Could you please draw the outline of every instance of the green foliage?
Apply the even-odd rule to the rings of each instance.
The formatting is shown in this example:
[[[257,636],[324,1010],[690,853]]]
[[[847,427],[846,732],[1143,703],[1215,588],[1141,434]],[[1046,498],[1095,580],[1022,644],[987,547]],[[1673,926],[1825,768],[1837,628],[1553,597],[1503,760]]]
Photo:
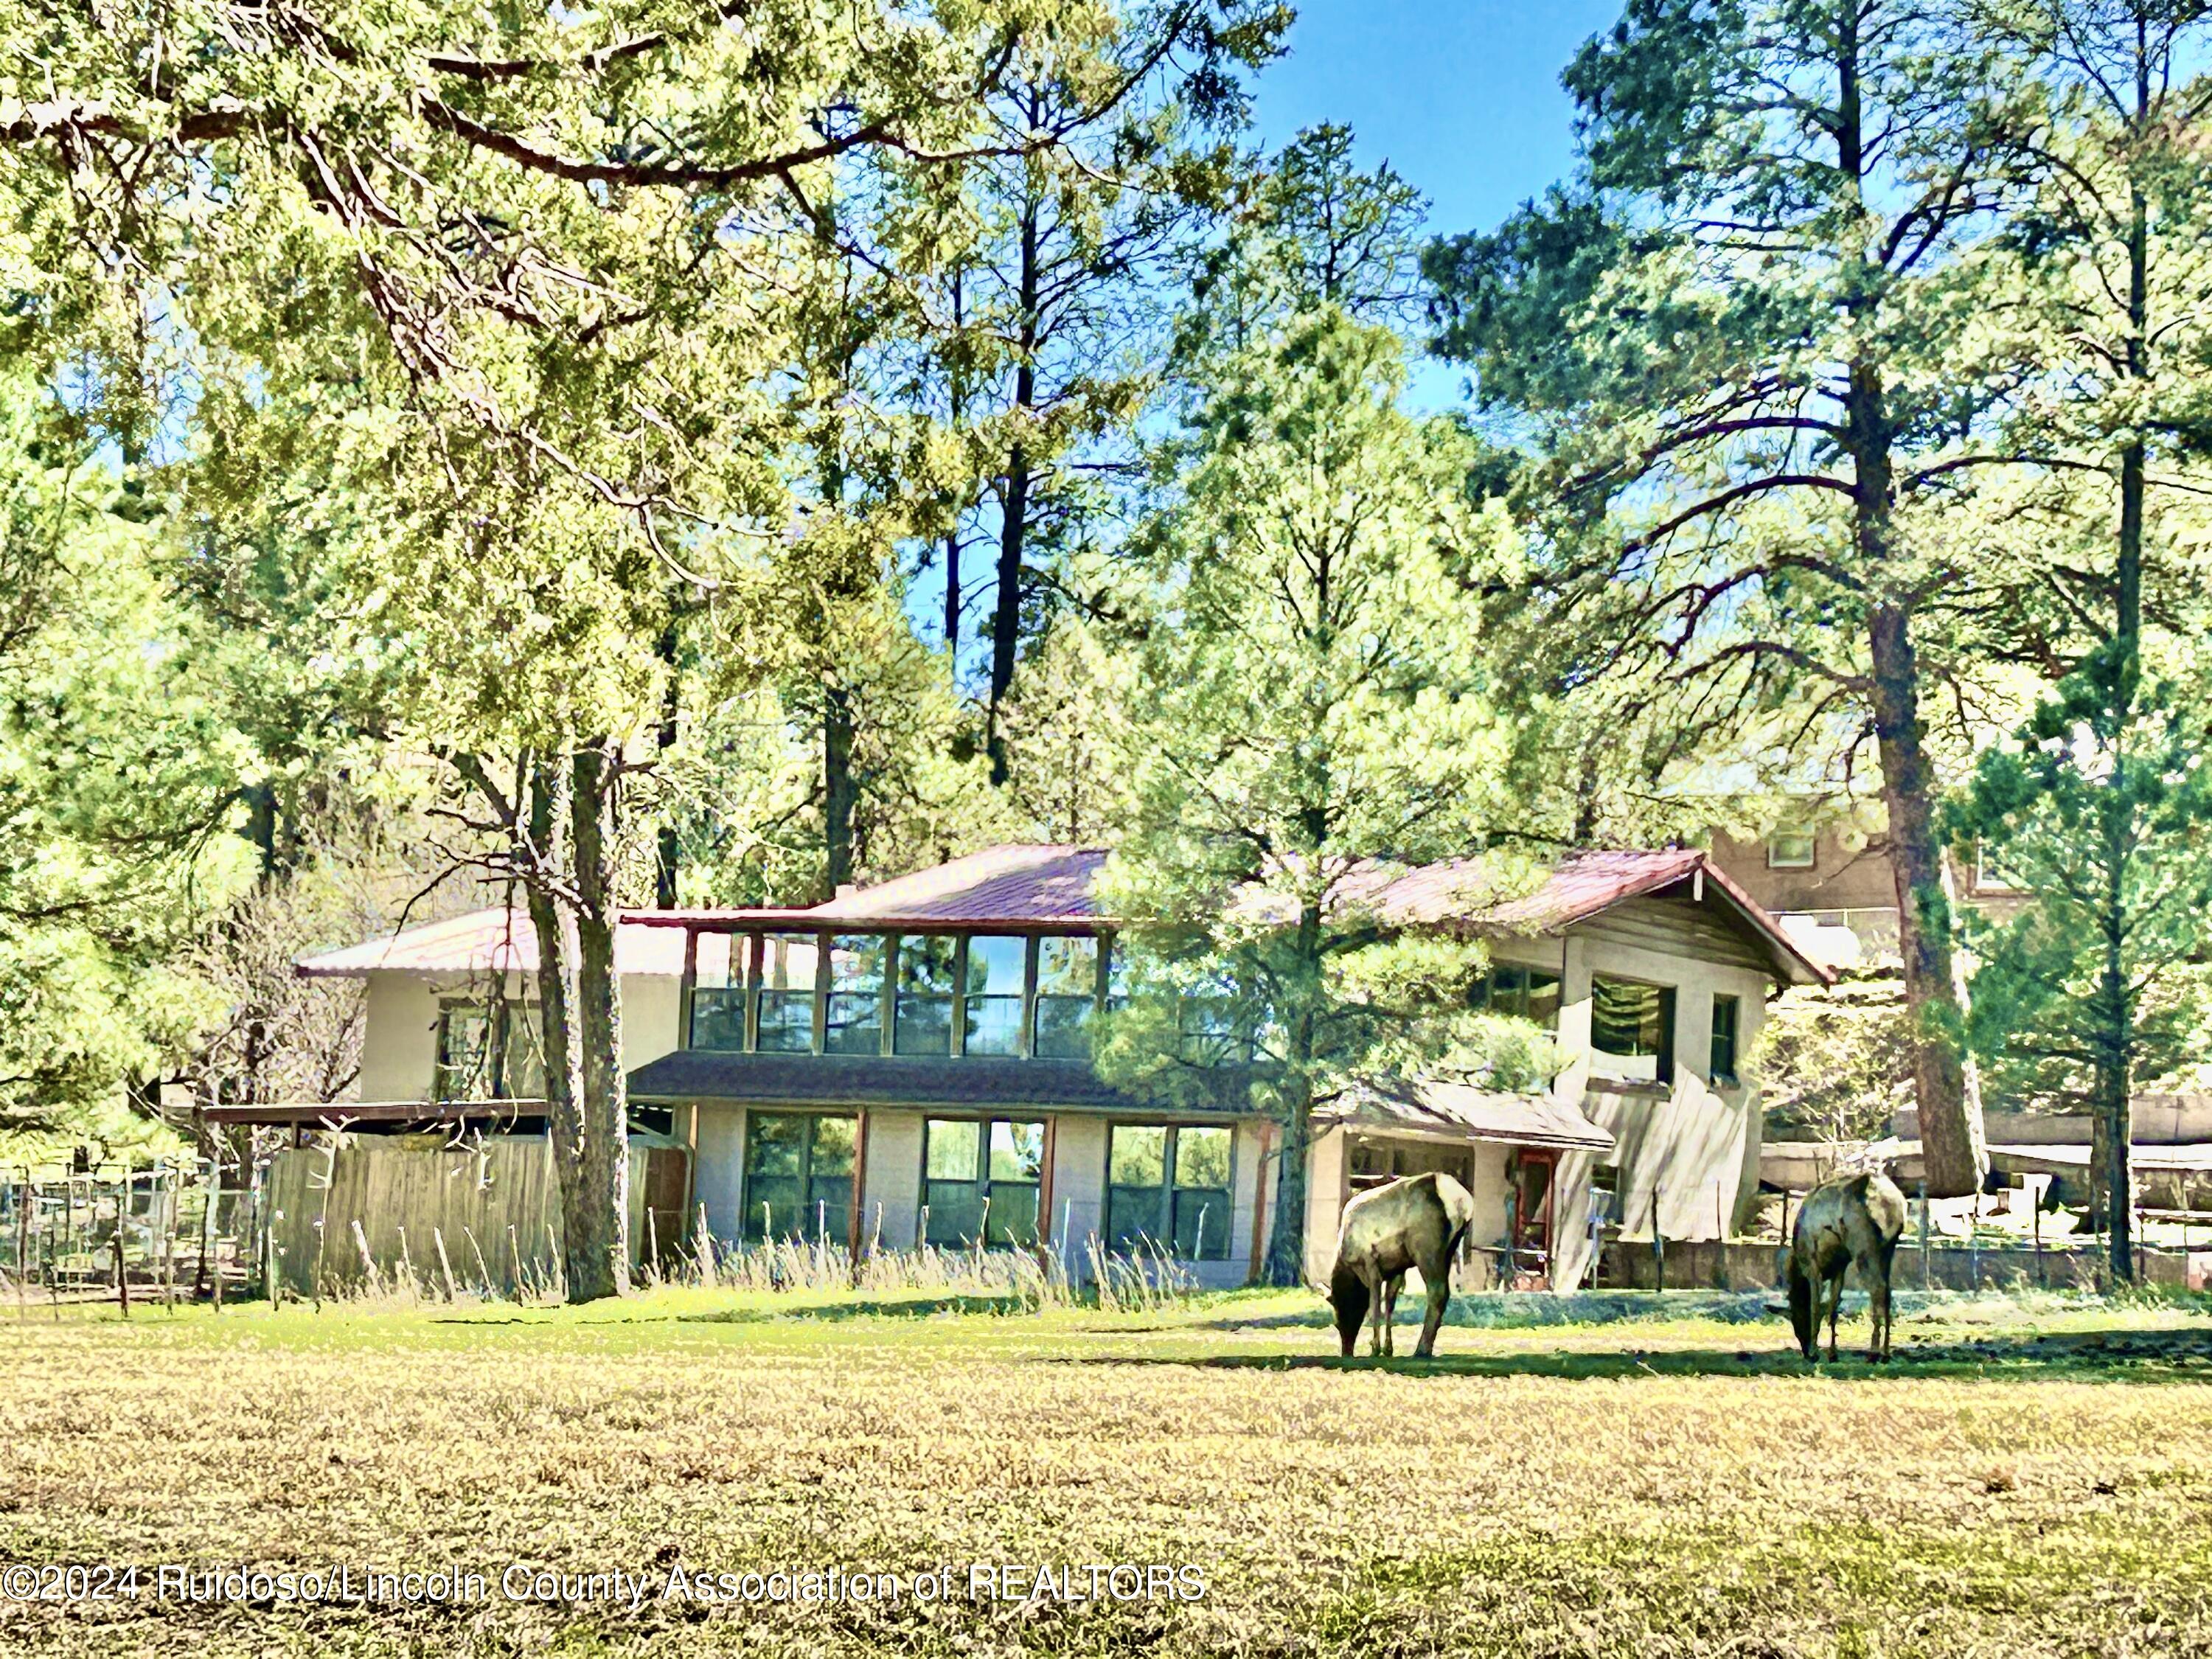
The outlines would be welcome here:
[[[1393,939],[1364,897],[1385,870],[1473,850],[1510,834],[1514,776],[1534,733],[1498,717],[1478,605],[1459,574],[1510,565],[1514,537],[1500,510],[1472,508],[1457,489],[1466,456],[1458,428],[1402,411],[1403,349],[1396,337],[1329,308],[1285,317],[1262,338],[1217,361],[1210,395],[1170,453],[1178,466],[1169,497],[1147,530],[1140,678],[1152,695],[1133,714],[1135,788],[1131,831],[1109,867],[1110,907],[1144,921],[1132,1009],[1104,1055],[1108,1068],[1158,1085],[1246,1050],[1164,1040],[1178,1007],[1200,1009],[1212,1029],[1249,1035],[1298,1139],[1310,1103],[1360,1076],[1413,1062],[1500,1066],[1466,996],[1485,959],[1474,941]],[[1504,879],[1471,865],[1470,884]]]
[[[2126,689],[2117,647],[2063,680],[2012,743],[1989,750],[1953,816],[1953,828],[2029,895],[2015,915],[1978,927],[1978,971],[1970,1030],[1997,1085],[2022,1103],[2094,1104],[2100,1077],[2166,1072],[2186,1061],[2206,1012],[2200,984],[2180,971],[2203,951],[2205,915],[2212,908],[2212,776],[2206,769],[2207,707],[2203,683],[2158,678]]]

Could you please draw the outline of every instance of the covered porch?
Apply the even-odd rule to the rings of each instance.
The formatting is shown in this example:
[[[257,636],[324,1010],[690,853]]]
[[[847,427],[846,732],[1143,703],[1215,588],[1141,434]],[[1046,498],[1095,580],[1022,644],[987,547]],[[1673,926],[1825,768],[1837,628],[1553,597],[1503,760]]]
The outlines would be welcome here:
[[[1553,1289],[1560,1249],[1557,1219],[1565,1210],[1563,1180],[1588,1180],[1592,1164],[1611,1159],[1615,1144],[1612,1134],[1550,1095],[1496,1092],[1444,1080],[1420,1079],[1396,1090],[1364,1089],[1347,1094],[1316,1115],[1306,1214],[1306,1272],[1311,1282],[1324,1283],[1331,1268],[1343,1206],[1358,1192],[1397,1178],[1432,1171],[1449,1174],[1467,1188],[1476,1206],[1475,1219],[1462,1250],[1457,1283],[1462,1289]]]

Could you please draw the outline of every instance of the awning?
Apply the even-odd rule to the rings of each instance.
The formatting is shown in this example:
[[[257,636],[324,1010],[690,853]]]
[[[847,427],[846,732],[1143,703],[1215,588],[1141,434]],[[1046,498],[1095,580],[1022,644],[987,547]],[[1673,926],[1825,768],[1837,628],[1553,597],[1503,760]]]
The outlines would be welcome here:
[[[1333,1126],[1373,1128],[1441,1138],[1605,1152],[1616,1146],[1613,1134],[1549,1094],[1492,1091],[1465,1084],[1437,1079],[1416,1079],[1399,1088],[1361,1088],[1342,1096],[1316,1114],[1316,1121]]]

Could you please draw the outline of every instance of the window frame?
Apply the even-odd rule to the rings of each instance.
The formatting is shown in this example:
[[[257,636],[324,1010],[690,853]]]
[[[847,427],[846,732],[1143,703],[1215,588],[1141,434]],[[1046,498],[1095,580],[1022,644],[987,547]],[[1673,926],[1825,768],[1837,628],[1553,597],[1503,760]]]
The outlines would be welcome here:
[[[1765,842],[1767,867],[1771,870],[1808,870],[1817,866],[1819,853],[1819,832],[1816,825],[1791,823],[1777,827],[1767,833]],[[1777,845],[1786,839],[1793,840],[1802,836],[1806,843],[1806,851],[1802,859],[1784,856]]]
[[[936,1113],[924,1118],[919,1200],[924,1212],[921,1228],[924,1244],[941,1249],[1033,1249],[1048,1234],[1047,1219],[1042,1210],[1053,1141],[1048,1117],[1006,1115],[970,1115],[955,1113]],[[994,1180],[991,1169],[995,1129],[1001,1124],[1036,1128],[1038,1135],[1038,1176],[1035,1181]],[[984,1224],[981,1239],[964,1235],[945,1237],[933,1236],[936,1209],[932,1194],[935,1187],[961,1185],[975,1196]],[[959,1125],[975,1127],[976,1146],[970,1178],[932,1176],[930,1154],[933,1133],[939,1125]],[[991,1236],[991,1202],[994,1188],[1032,1193],[1036,1211],[1026,1237],[1011,1235],[995,1239]]]
[[[862,1162],[860,1151],[860,1114],[842,1112],[765,1111],[748,1110],[745,1116],[744,1142],[739,1160],[740,1191],[738,1237],[745,1243],[817,1242],[823,1235],[808,1231],[803,1222],[819,1204],[825,1228],[829,1219],[829,1206],[816,1193],[817,1180],[843,1180],[849,1189],[843,1203],[836,1207],[836,1226],[827,1232],[828,1241],[849,1249],[852,1242],[852,1198]],[[772,1176],[776,1180],[797,1180],[800,1191],[802,1227],[796,1233],[753,1232],[750,1224],[755,1209],[754,1184],[757,1173],[754,1167],[755,1135],[763,1121],[794,1121],[803,1125],[799,1171],[795,1176]],[[820,1123],[832,1118],[852,1125],[852,1165],[843,1176],[816,1176],[814,1167]]]
[[[1494,958],[1469,995],[1476,1009],[1529,1020],[1551,1035],[1558,1034],[1565,980],[1564,970],[1540,965]],[[1548,1018],[1540,1018],[1529,1012],[1539,989],[1534,981],[1539,975],[1546,981],[1552,1004]],[[1510,1003],[1501,1007],[1498,1000],[1501,978],[1518,980],[1517,985],[1504,988],[1518,1006]]]
[[[1742,996],[1731,993],[1715,993],[1711,1000],[1712,1007],[1709,1024],[1707,1085],[1735,1087],[1740,1082],[1738,1067],[1741,1060]],[[1727,1008],[1726,1033],[1727,1064],[1722,1065],[1723,1008]]]
[[[1590,1076],[1610,1083],[1671,1089],[1678,1075],[1680,1061],[1674,1031],[1680,1001],[1680,987],[1607,972],[1590,975],[1591,1012],[1588,1045]],[[1653,1053],[1655,1076],[1651,1079],[1624,1077],[1598,1070],[1598,1058],[1601,1053],[1613,1060],[1641,1059],[1641,1054],[1624,1055],[1599,1048],[1596,1034],[1596,988],[1601,982],[1634,987],[1658,994],[1658,1043]]]
[[[1237,1152],[1233,1125],[1180,1121],[1158,1123],[1135,1121],[1109,1122],[1107,1140],[1101,1235],[1108,1252],[1123,1251],[1123,1240],[1140,1241],[1176,1261],[1212,1261],[1231,1260],[1237,1173]],[[1113,1180],[1115,1134],[1122,1130],[1160,1130],[1164,1134],[1161,1180],[1158,1185],[1116,1182]],[[1227,1135],[1226,1186],[1188,1187],[1181,1183],[1182,1135],[1186,1130]],[[1190,1194],[1221,1197],[1223,1224],[1218,1250],[1204,1250],[1205,1232],[1201,1216],[1198,1254],[1185,1255],[1179,1252],[1179,1198]],[[1130,1230],[1116,1224],[1116,1194],[1149,1192],[1153,1194],[1151,1224]]]

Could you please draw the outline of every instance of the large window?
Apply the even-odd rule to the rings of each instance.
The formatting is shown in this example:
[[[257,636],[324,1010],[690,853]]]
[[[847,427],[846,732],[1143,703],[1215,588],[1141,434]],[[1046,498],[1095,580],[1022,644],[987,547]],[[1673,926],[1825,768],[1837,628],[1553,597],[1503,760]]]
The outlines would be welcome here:
[[[857,1121],[854,1117],[753,1112],[747,1116],[744,1234],[748,1239],[824,1239],[838,1243],[849,1243]]]
[[[1473,999],[1474,1006],[1533,1020],[1548,1031],[1557,1032],[1559,1006],[1559,975],[1547,969],[1499,962],[1475,985]]]
[[[813,1048],[813,1010],[820,948],[816,938],[810,935],[770,935],[763,940],[760,979],[755,993],[757,1006],[757,1048],[763,1052],[808,1052]]]
[[[950,936],[910,935],[898,939],[894,1051],[902,1054],[949,1055],[951,1048],[956,983],[957,939]]]
[[[538,1100],[544,1095],[544,1068],[539,1055],[537,1009],[530,1006],[503,1005],[493,1012],[478,1005],[454,1003],[441,1006],[438,1022],[434,1095],[440,1101]]]
[[[1106,1231],[1109,1248],[1121,1253],[1161,1249],[1182,1260],[1223,1260],[1230,1254],[1231,1133],[1227,1127],[1116,1124],[1111,1129]]]
[[[836,1054],[879,1054],[882,1045],[886,942],[881,936],[857,935],[836,938],[831,943],[823,1049]]]
[[[1713,998],[1708,1080],[1714,1085],[1731,1085],[1737,1081],[1741,1032],[1741,1000],[1735,995],[1717,995]]]
[[[691,992],[690,1046],[695,1048],[731,1051],[742,1050],[745,1044],[744,981],[750,936],[702,932],[692,943],[694,981]]]
[[[1674,1065],[1673,1033],[1675,1006],[1674,988],[1595,975],[1592,980],[1591,1013],[1592,1073],[1628,1081],[1672,1082]]]
[[[976,935],[967,941],[965,999],[964,1052],[972,1055],[1018,1056],[1024,1050],[1023,1012],[1028,941],[1024,937]]]
[[[1091,1024],[1097,994],[1097,940],[1082,937],[1048,937],[1040,939],[1035,1051],[1041,1058],[1085,1059],[1091,1055]]]
[[[945,1246],[1030,1244],[1037,1238],[1044,1140],[1042,1122],[1027,1121],[930,1119],[925,1126],[925,1203],[927,1207],[925,1237],[930,1243]]]

